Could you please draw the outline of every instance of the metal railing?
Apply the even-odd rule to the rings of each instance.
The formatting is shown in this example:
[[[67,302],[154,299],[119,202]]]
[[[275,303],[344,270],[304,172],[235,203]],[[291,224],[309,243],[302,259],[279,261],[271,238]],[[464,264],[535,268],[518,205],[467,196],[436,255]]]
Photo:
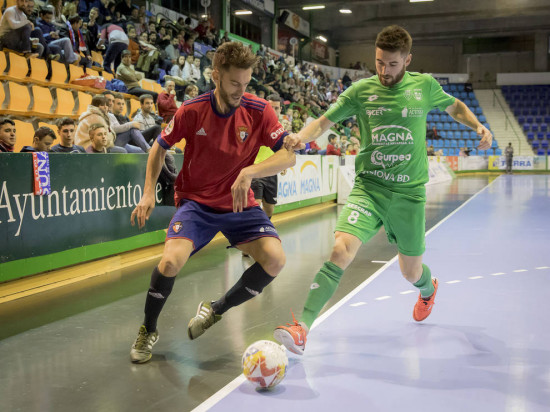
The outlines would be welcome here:
[[[496,93],[494,89],[492,89],[493,97],[493,107],[496,107],[496,102],[500,106],[501,110],[505,117],[505,130],[508,130],[508,125],[513,132],[519,145],[518,149],[521,153],[521,147],[524,142],[525,136],[521,135],[519,137],[516,130],[513,126],[512,120],[511,120],[506,112],[505,107],[508,107],[507,103],[504,102],[504,104]]]

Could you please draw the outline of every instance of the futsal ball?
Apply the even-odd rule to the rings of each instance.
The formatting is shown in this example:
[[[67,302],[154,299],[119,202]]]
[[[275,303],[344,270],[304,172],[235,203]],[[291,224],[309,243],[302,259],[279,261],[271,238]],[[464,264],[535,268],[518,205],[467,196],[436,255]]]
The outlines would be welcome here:
[[[260,388],[272,388],[281,382],[286,375],[286,371],[288,364],[288,359],[285,350],[278,344],[272,341],[264,340],[260,340],[250,345],[245,351],[242,358],[243,373],[248,380]]]

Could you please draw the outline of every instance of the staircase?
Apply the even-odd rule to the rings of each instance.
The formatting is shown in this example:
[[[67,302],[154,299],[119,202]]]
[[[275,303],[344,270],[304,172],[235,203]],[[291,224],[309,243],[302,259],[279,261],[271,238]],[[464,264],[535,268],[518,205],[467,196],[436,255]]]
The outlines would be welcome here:
[[[500,90],[501,89],[489,89],[485,90],[475,90],[475,94],[481,108],[488,122],[499,147],[504,151],[510,141],[514,149],[514,156],[529,156],[533,155],[533,151],[513,113],[510,109]]]

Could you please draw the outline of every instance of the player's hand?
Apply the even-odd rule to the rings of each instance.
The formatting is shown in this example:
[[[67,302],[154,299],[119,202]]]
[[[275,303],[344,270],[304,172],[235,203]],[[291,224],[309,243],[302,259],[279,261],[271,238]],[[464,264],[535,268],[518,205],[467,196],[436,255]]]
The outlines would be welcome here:
[[[131,225],[135,227],[135,223],[134,219],[137,218],[137,222],[140,229],[144,227],[146,220],[148,220],[155,206],[155,200],[153,196],[148,195],[144,195],[138,204],[133,211],[131,215]]]
[[[480,144],[477,146],[478,150],[487,150],[492,147],[492,143],[493,137],[491,133],[485,126],[481,125],[477,127],[477,133],[481,138]]]
[[[248,205],[248,194],[251,184],[252,179],[247,175],[245,169],[242,169],[239,175],[231,187],[231,191],[233,199],[233,212],[242,212]]]
[[[140,122],[136,121],[133,121],[132,124],[133,127],[139,130],[143,130],[144,129],[144,125]]]
[[[285,149],[290,150],[300,150],[305,148],[305,144],[301,142],[301,138],[296,134],[290,134],[286,136],[285,135],[283,146],[284,144]]]

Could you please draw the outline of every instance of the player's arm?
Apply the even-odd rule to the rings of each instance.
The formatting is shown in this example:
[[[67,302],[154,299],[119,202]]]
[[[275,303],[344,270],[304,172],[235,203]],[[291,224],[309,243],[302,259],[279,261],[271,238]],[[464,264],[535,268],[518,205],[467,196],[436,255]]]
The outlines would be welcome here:
[[[140,229],[144,227],[146,220],[148,220],[155,206],[155,187],[165,159],[166,151],[157,141],[155,141],[149,153],[147,165],[143,196],[140,201],[136,206],[131,215],[131,222],[132,226],[136,224],[133,219],[137,217],[137,222]]]
[[[478,149],[483,150],[488,150],[491,146],[493,137],[490,131],[479,121],[475,115],[463,102],[458,99],[457,98],[453,104],[446,108],[446,112],[457,121],[467,126],[476,131],[481,138],[480,144],[478,145]]]
[[[295,165],[296,161],[296,155],[292,149],[286,149],[283,147],[267,159],[259,163],[243,168],[236,179],[231,188],[233,200],[233,212],[240,212],[247,207],[248,197],[248,192],[253,178],[260,178],[274,175],[286,169]]]
[[[331,121],[323,115],[311,122],[295,134],[291,134],[285,137],[284,143],[284,147],[288,149],[297,150],[304,148],[305,143],[311,142],[316,139],[333,126],[334,122]]]

